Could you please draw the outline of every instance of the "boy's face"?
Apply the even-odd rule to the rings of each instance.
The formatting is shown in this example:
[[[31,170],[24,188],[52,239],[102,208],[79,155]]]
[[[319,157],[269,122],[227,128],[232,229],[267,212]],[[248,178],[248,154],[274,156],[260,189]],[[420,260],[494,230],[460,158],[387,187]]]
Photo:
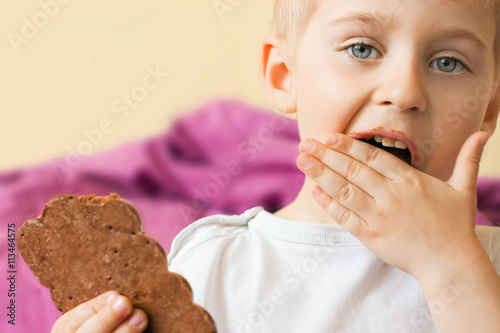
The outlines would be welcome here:
[[[444,180],[449,178],[461,146],[471,134],[481,129],[491,133],[496,125],[497,104],[491,102],[496,93],[493,85],[495,66],[494,44],[496,29],[495,16],[490,10],[477,8],[465,0],[322,0],[301,37],[297,50],[293,79],[300,134],[302,138],[311,137],[323,142],[331,132],[348,133],[380,134],[372,129],[379,128],[389,132],[402,132],[407,140],[413,142],[418,151],[417,169]]]

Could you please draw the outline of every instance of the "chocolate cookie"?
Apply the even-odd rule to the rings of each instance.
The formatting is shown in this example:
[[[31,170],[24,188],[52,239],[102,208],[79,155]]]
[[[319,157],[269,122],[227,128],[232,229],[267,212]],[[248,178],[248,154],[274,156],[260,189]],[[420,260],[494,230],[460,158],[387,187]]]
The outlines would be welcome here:
[[[146,332],[216,332],[215,325],[210,315],[201,307],[192,302],[192,291],[185,279],[179,275],[168,271],[165,252],[159,244],[140,230],[141,226],[140,219],[135,209],[115,193],[107,197],[64,195],[58,196],[48,202],[39,218],[26,221],[21,227],[18,233],[18,248],[23,258],[43,286],[50,289],[53,302],[60,311],[64,313],[82,303],[108,290],[116,290],[130,299],[134,306],[145,311],[149,319],[149,324]]]

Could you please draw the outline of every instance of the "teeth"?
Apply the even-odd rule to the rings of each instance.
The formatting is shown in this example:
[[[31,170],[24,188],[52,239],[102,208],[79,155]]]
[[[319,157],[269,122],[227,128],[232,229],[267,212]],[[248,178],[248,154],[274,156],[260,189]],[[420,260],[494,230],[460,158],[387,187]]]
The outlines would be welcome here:
[[[373,138],[377,143],[381,143],[383,146],[388,147],[392,147],[400,149],[408,149],[408,146],[402,141],[387,137],[377,135],[373,137]],[[372,137],[368,137],[363,140],[369,141]]]
[[[399,140],[397,140],[395,144],[395,148],[402,149],[406,149],[408,148],[406,144],[403,142]]]
[[[391,138],[383,137],[382,141],[382,145],[386,147],[394,147],[396,140],[395,140]]]
[[[366,141],[368,141],[372,139],[374,137],[367,137],[363,139]]]

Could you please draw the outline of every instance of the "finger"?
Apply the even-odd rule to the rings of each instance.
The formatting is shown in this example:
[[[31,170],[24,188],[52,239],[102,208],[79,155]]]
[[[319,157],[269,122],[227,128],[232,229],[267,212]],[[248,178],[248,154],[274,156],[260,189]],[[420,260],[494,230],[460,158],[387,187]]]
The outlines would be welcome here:
[[[79,305],[66,313],[59,318],[54,325],[52,331],[53,333],[68,332],[74,332],[86,321],[93,316],[102,309],[110,298],[114,297],[117,293],[113,291],[109,291]]]
[[[340,133],[333,133],[327,140],[327,146],[343,154],[347,155],[364,164],[386,178],[393,180],[397,180],[402,178],[402,174],[409,172],[407,169],[414,169],[397,157],[377,147],[371,145],[366,142],[352,138]]]
[[[81,325],[77,332],[80,333],[103,333],[111,332],[116,328],[129,316],[133,309],[130,301],[127,297],[120,295],[116,295],[115,297],[108,301],[107,305]]]
[[[318,186],[314,190],[314,196],[317,201],[328,214],[340,225],[346,230],[350,233],[355,236],[361,235],[368,226],[366,222],[359,216],[336,201]]]
[[[330,196],[347,208],[359,214],[371,209],[374,199],[355,185],[351,183],[341,176],[330,169],[320,161],[308,154],[300,154],[297,160],[297,165],[301,171],[302,171],[325,191]]]
[[[381,193],[385,192],[385,182],[389,180],[371,168],[350,156],[330,148],[322,143],[312,139],[307,139],[302,141],[299,147],[299,151],[303,152],[307,152],[322,162],[331,169],[358,187],[372,197],[377,198]]]
[[[467,139],[461,149],[457,158],[457,161],[452,175],[448,182],[453,188],[459,192],[476,193],[477,180],[480,162],[484,147],[489,137],[489,134],[485,132],[476,132]]]
[[[117,328],[113,333],[131,333],[140,332],[144,331],[147,326],[148,322],[148,318],[144,311],[138,309],[134,309],[133,312],[128,319]]]

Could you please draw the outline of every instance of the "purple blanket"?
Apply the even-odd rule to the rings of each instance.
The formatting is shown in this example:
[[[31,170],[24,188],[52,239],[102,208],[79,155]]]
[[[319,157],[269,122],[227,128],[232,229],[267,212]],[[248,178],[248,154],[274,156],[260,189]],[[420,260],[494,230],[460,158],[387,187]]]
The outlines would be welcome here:
[[[82,159],[77,156],[65,156],[38,166],[0,174],[0,248],[3,276],[0,280],[0,303],[2,310],[0,332],[48,332],[60,314],[51,301],[49,291],[42,287],[16,251],[14,269],[8,268],[8,224],[14,223],[16,232],[25,220],[39,216],[46,202],[58,194],[87,194],[106,195],[115,191],[135,206],[142,219],[143,228],[147,234],[154,236],[168,253],[173,237],[188,224],[204,216],[219,213],[238,214],[251,207],[259,205],[272,212],[294,200],[302,184],[303,175],[295,166],[298,138],[296,121],[235,101],[214,101],[182,117],[164,134],[137,142],[131,142],[108,152],[95,155]],[[478,186],[478,224],[500,225],[500,180],[480,178]],[[10,310],[6,308],[15,299],[15,326],[8,323]],[[16,282],[12,285],[8,279],[13,274]],[[7,296],[11,286],[16,296]]]

